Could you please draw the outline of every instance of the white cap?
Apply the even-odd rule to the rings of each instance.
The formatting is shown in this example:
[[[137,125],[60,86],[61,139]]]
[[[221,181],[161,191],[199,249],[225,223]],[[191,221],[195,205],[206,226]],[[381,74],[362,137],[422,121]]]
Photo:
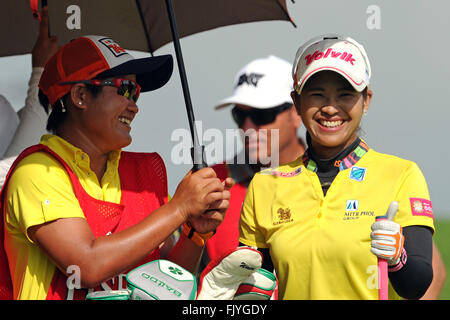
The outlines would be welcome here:
[[[333,35],[325,35],[313,38],[307,42],[298,49],[292,71],[293,85],[297,93],[300,94],[306,82],[311,76],[320,71],[328,70],[335,71],[347,79],[356,91],[361,92],[368,86],[371,75],[371,69],[369,60],[363,46],[350,37],[332,34]]]
[[[233,104],[241,104],[260,109],[266,109],[278,106],[285,103],[293,103],[290,94],[292,90],[292,86],[291,75],[292,65],[284,60],[274,56],[268,56],[270,57],[253,60],[238,72],[235,78],[233,95],[219,102],[215,109],[218,109]]]

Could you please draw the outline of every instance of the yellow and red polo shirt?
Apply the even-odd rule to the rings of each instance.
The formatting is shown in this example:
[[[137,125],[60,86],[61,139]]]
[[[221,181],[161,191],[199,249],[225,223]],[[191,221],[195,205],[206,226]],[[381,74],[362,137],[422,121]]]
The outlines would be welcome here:
[[[325,197],[313,163],[306,155],[293,162],[274,169],[268,169],[256,174],[249,186],[242,210],[240,224],[240,243],[261,248],[268,248],[279,280],[279,299],[319,299],[323,300],[350,299],[378,299],[377,280],[377,257],[370,252],[370,240],[371,226],[377,216],[384,216],[390,203],[395,200],[399,202],[399,209],[394,220],[403,227],[415,225],[427,226],[434,231],[434,221],[431,202],[426,181],[419,167],[413,162],[390,155],[382,154],[370,149],[357,149],[357,160],[349,163],[344,161]],[[400,299],[390,285],[389,292],[389,299]]]
[[[47,153],[37,152],[22,159],[10,177],[6,196],[5,237],[5,249],[9,258],[13,263],[11,270],[14,286],[14,299],[45,299],[55,270],[55,265],[50,260],[28,236],[27,231],[30,227],[63,218],[85,217],[75,196],[70,178],[61,163]],[[56,135],[44,135],[41,139],[41,143],[47,146],[58,154],[70,167],[76,175],[85,191],[92,197],[104,201],[120,203],[121,193],[120,178],[118,172],[118,167],[121,151],[114,151],[109,154],[106,171],[100,183],[90,167],[89,158],[87,154]]]

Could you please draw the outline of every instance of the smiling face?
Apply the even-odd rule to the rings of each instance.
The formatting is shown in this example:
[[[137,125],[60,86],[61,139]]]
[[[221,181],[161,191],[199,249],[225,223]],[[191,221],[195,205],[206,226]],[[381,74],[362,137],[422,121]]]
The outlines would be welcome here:
[[[366,96],[362,93],[355,91],[348,81],[336,72],[328,71],[321,71],[312,76],[305,85],[300,96],[294,93],[292,94],[297,110],[301,117],[305,126],[311,137],[312,147],[319,156],[326,159],[334,156],[344,149],[356,140],[358,130],[363,113],[369,108],[372,92],[368,89]]]
[[[85,137],[102,152],[106,153],[110,151],[120,149],[127,146],[131,143],[132,139],[130,134],[132,122],[138,110],[136,103],[132,100],[118,94],[118,88],[111,86],[103,86],[101,92],[95,96],[86,92],[82,97],[82,108],[77,105],[78,101],[74,101],[74,105],[82,109],[82,111],[79,115],[79,125],[82,132]],[[134,75],[122,76],[116,78],[136,80]]]

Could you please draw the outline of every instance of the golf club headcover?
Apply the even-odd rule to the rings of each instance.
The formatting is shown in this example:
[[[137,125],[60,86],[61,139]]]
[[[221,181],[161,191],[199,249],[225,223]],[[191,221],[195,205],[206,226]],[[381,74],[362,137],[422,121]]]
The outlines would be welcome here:
[[[241,283],[236,292],[234,296],[234,300],[270,300],[274,292],[277,285],[277,279],[275,275],[267,270],[260,268]]]
[[[262,254],[258,250],[247,247],[238,247],[225,253],[223,256],[211,261],[202,273],[200,279],[200,286],[197,300],[232,300],[240,284],[261,267],[263,258]]]
[[[96,291],[88,293],[86,297],[86,300],[129,300],[130,294],[129,290],[108,290],[104,291]]]
[[[197,289],[197,283],[194,275],[180,266],[170,261],[161,259],[150,262],[140,266],[130,271],[127,275],[127,286],[130,291],[130,300],[195,300]]]

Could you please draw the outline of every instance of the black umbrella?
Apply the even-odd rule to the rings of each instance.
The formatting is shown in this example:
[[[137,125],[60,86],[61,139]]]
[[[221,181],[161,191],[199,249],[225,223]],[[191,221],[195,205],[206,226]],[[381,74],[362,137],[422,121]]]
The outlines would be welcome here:
[[[127,0],[113,1],[109,0],[41,0],[41,6],[48,5],[49,13],[50,33],[57,36],[61,44],[65,43],[74,38],[85,35],[108,35],[127,49],[151,52],[172,41],[174,43],[193,144],[192,155],[195,170],[206,165],[203,155],[203,146],[199,145],[195,127],[195,122],[179,39],[181,37],[223,26],[254,21],[281,20],[289,21],[295,26],[288,13],[286,0],[164,0]],[[2,9],[0,13],[0,21],[9,28],[0,28],[0,37],[7,46],[0,46],[0,56],[16,55],[30,52],[36,37],[37,29],[30,13],[30,4],[37,16],[38,0],[2,0]]]

